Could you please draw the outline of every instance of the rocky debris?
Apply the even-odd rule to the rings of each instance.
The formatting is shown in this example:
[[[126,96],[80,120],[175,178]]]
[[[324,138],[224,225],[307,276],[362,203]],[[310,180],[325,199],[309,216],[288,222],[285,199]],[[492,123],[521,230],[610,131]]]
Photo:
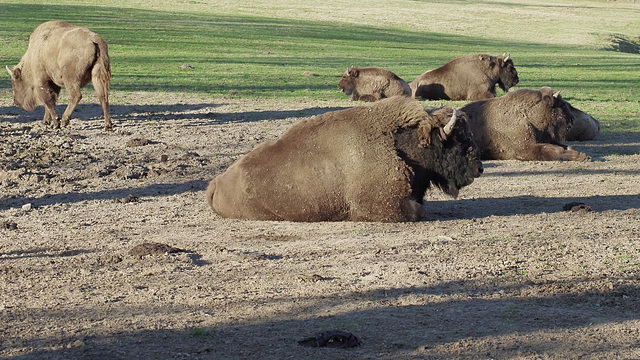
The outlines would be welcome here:
[[[128,253],[133,256],[141,258],[148,255],[161,255],[168,254],[172,253],[185,252],[185,250],[173,247],[165,244],[154,242],[146,242],[138,245],[132,248]]]
[[[341,330],[331,330],[317,333],[310,337],[298,341],[298,344],[307,347],[320,347],[343,348],[350,348],[360,346],[361,342],[356,336],[349,332]]]
[[[563,211],[578,212],[584,213],[588,212],[592,212],[593,210],[590,206],[584,203],[580,202],[570,202],[572,203],[568,203],[563,206]]]

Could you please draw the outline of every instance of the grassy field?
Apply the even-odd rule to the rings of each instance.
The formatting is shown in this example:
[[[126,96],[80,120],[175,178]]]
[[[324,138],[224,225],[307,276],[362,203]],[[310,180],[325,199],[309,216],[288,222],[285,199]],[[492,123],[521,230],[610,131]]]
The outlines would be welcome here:
[[[371,1],[366,8],[358,9],[346,1],[335,1],[328,5],[320,1],[253,1],[247,5],[235,2],[210,0],[165,2],[159,0],[111,1],[107,6],[98,1],[76,1],[54,0],[39,3],[0,1],[0,62],[14,66],[27,47],[29,33],[40,23],[55,18],[92,28],[109,42],[113,73],[112,88],[114,92],[124,93],[144,91],[188,92],[210,97],[249,98],[306,98],[334,100],[345,98],[336,88],[339,76],[349,65],[387,67],[409,82],[428,69],[440,66],[452,58],[478,52],[497,54],[510,52],[522,78],[519,87],[537,88],[547,85],[561,90],[565,98],[588,111],[602,121],[606,131],[640,130],[640,109],[638,85],[640,77],[640,2],[570,1],[551,4],[539,1],[511,2],[486,1],[482,2],[460,1],[427,2],[419,1]],[[9,96],[9,78],[0,77],[1,96]],[[193,70],[180,69],[181,64],[190,64]]]

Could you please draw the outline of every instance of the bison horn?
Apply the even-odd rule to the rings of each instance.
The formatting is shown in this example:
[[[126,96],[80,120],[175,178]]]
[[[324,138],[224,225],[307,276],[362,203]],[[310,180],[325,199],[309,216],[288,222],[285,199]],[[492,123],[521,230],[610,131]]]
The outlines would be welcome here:
[[[13,73],[11,69],[10,69],[8,65],[6,65],[6,69],[11,76],[12,77],[13,77]]]
[[[451,133],[456,123],[457,119],[457,110],[455,109],[454,108],[452,116],[449,121],[445,126],[444,129],[444,133],[445,137],[448,137]]]
[[[510,54],[506,54],[505,52],[506,56],[504,59],[505,62],[509,60],[510,58]]]
[[[557,91],[553,93],[553,97],[557,99],[560,94],[560,91]]]

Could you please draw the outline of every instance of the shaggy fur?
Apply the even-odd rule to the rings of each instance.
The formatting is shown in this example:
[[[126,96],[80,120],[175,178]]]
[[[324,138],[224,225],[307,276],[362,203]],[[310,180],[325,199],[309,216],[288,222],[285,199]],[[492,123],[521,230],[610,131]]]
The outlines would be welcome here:
[[[18,64],[11,70],[7,67],[11,76],[11,81],[13,89],[14,103],[28,111],[32,111],[37,104],[44,104],[45,110],[43,121],[45,125],[52,123],[57,128],[68,125],[73,111],[81,99],[81,89],[91,80],[104,113],[105,121],[105,129],[110,130],[112,126],[108,100],[111,73],[107,44],[101,37],[88,29],[71,25],[62,21],[49,21],[38,26],[30,36],[28,48]],[[62,87],[68,90],[69,103],[60,121],[55,106]]]
[[[574,107],[570,104],[568,104],[575,120],[568,132],[566,136],[566,141],[585,141],[594,139],[600,131],[600,123],[590,115]]]
[[[344,73],[337,87],[352,99],[352,101],[360,100],[364,101],[373,102],[385,98],[396,96],[411,96],[411,90],[408,84],[402,79],[392,72],[381,68],[362,68],[350,67]]]
[[[395,97],[367,105],[327,113],[299,121],[283,134],[280,139],[263,143],[231,165],[225,172],[212,180],[206,191],[207,201],[213,210],[224,217],[264,220],[313,221],[375,221],[392,222],[420,220],[425,214],[421,205],[424,193],[431,183],[455,197],[460,188],[469,184],[483,171],[465,116],[461,114],[448,136],[444,130],[454,111],[450,107],[426,112],[418,102],[405,97]]]
[[[509,55],[493,56],[485,54],[475,54],[454,59],[439,68],[425,72],[409,84],[414,98],[421,98],[429,100],[478,100],[496,97],[495,85],[506,91],[517,84],[519,80],[516,69]]]
[[[529,160],[561,160],[584,161],[589,160],[588,155],[576,151],[561,143],[565,139],[567,132],[574,120],[569,104],[562,99],[559,93],[548,87],[544,87],[539,90],[524,89],[512,92],[501,97],[473,102],[466,105],[462,109],[469,117],[475,141],[481,149],[482,159],[495,159],[502,160],[506,159]]]

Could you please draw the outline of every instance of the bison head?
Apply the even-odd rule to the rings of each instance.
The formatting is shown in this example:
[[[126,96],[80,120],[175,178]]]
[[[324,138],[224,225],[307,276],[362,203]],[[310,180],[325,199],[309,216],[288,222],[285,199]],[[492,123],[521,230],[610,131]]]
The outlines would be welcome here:
[[[415,128],[408,128],[400,130],[395,136],[395,145],[399,155],[411,168],[413,172],[413,176],[411,180],[412,198],[421,204],[426,191],[432,184],[439,188],[449,195],[457,197],[461,188],[472,183],[483,171],[479,149],[473,139],[466,114],[451,107],[443,107],[427,111],[430,117],[429,123],[421,123]]]
[[[6,68],[9,73],[11,77],[11,81],[13,92],[14,104],[28,111],[32,111],[35,107],[36,103],[36,100],[34,96],[34,91],[25,79],[24,80],[21,67],[19,63],[12,71],[7,65]]]
[[[338,85],[338,88],[347,95],[350,95],[354,93],[356,85],[355,80],[359,75],[359,69],[354,67],[349,67],[344,73]]]
[[[571,105],[562,98],[559,91],[555,91],[551,88],[545,86],[540,89],[542,100],[547,106],[550,112],[550,118],[547,126],[551,127],[548,132],[554,137],[552,140],[559,141],[565,141],[567,134],[575,122],[575,118],[573,114]]]
[[[507,91],[512,87],[516,85],[519,81],[517,71],[510,56],[511,55],[504,54],[495,58],[495,65],[498,72],[499,77],[498,84],[502,90]]]

